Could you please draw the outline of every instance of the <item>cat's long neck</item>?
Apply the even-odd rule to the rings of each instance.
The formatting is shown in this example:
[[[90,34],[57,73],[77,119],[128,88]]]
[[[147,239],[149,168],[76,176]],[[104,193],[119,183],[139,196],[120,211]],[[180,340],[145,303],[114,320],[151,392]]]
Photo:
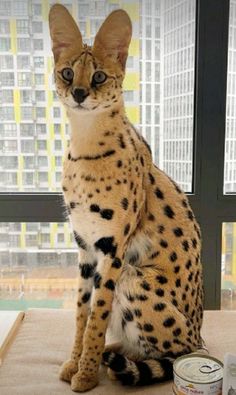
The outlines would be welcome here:
[[[71,130],[70,147],[70,151],[73,157],[81,155],[95,154],[99,151],[109,150],[109,141],[113,142],[105,137],[114,137],[119,134],[122,128],[124,128],[124,121],[126,118],[125,111],[123,103],[118,104],[101,112],[93,112],[70,112],[68,115]]]

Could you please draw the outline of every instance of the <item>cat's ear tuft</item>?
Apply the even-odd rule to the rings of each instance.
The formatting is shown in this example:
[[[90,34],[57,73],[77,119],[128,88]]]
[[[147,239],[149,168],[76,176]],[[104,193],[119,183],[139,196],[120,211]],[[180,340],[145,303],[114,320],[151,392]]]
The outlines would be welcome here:
[[[52,49],[54,56],[55,63],[58,61],[60,57],[67,54],[80,53],[82,50],[82,37],[78,27],[76,23],[71,15],[64,5],[56,4],[51,7],[49,14],[49,23],[50,33],[53,45]]]
[[[116,10],[111,13],[106,19],[100,28],[95,38],[93,48],[93,52],[95,56],[99,58],[108,56],[114,59],[119,61],[121,65],[123,70],[125,69],[126,60],[128,55],[128,50],[132,34],[132,26],[130,18],[127,13],[123,10]]]

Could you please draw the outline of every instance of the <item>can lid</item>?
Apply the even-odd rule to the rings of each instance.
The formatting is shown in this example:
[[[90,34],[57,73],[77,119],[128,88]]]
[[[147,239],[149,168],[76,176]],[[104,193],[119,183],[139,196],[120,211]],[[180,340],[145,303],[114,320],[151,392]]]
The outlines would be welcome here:
[[[178,376],[183,379],[191,382],[200,384],[201,383],[212,383],[221,380],[223,376],[223,364],[215,358],[200,354],[194,353],[185,356],[179,357],[174,363],[174,373]]]

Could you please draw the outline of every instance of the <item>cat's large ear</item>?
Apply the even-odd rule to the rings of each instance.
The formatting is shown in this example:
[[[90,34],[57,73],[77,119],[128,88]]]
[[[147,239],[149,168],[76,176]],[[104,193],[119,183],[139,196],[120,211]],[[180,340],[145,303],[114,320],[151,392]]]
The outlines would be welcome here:
[[[128,54],[128,50],[131,38],[132,32],[132,26],[131,21],[127,13],[123,10],[116,10],[111,13],[106,19],[100,28],[95,38],[93,49],[95,56],[99,58],[103,58],[107,56],[111,57],[115,60],[119,61],[123,70],[125,67],[126,61]]]
[[[49,15],[49,23],[50,33],[53,44],[52,50],[54,55],[55,62],[57,62],[60,57],[66,54],[80,53],[82,50],[82,37],[78,27],[76,23],[71,15],[65,7],[59,4],[56,4],[51,7]]]

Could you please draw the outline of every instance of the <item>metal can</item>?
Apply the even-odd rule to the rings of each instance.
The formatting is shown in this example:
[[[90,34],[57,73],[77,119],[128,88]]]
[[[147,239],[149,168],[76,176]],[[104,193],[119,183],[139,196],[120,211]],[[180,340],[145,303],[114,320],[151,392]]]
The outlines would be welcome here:
[[[215,358],[210,356],[196,353],[192,353],[185,356],[180,357],[176,359],[173,366],[174,374],[174,381],[173,394],[178,395],[222,395],[223,368],[223,364]]]

